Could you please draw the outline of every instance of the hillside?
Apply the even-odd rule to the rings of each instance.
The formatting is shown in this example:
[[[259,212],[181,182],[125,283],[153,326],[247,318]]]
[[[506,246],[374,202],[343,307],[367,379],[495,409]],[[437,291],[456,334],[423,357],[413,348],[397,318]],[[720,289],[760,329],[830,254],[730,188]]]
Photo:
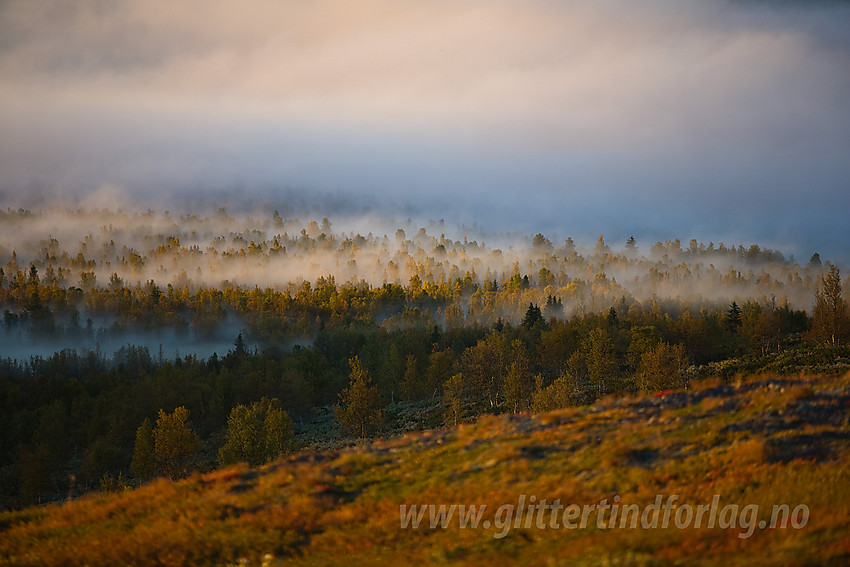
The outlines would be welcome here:
[[[850,559],[850,410],[850,373],[843,376],[756,377],[724,383],[716,379],[701,381],[694,390],[665,392],[649,397],[605,398],[595,405],[535,415],[485,416],[454,429],[413,433],[336,451],[303,452],[258,469],[230,468],[176,482],[162,480],[118,494],[89,495],[71,502],[0,514],[0,563],[7,565],[244,565],[414,563],[565,565],[652,565],[656,564],[743,565],[846,564]],[[719,497],[719,518],[714,528],[675,528],[676,508],[671,509],[669,528],[597,527],[608,524],[591,512],[585,529],[552,528],[551,508],[532,520],[529,514],[510,522],[502,505],[559,500],[561,505],[638,504],[644,512],[659,494],[695,509]],[[487,505],[477,528],[460,528],[459,508],[444,528],[432,528],[426,512],[419,528],[401,528],[400,506],[423,505]],[[772,528],[759,529],[757,519],[769,522],[773,505],[788,504],[789,514]],[[737,527],[722,529],[723,518],[738,517]]]

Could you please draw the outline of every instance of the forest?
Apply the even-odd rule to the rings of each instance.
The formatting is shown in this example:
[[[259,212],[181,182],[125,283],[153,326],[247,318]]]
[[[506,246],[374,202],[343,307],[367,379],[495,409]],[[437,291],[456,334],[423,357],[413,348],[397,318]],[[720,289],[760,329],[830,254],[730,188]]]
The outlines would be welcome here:
[[[834,372],[849,368],[847,290],[838,267],[814,254],[803,262],[768,248],[674,240],[643,244],[632,237],[622,243],[553,241],[543,235],[484,234],[476,227],[447,228],[440,220],[423,226],[366,219],[343,219],[336,230],[329,220],[285,219],[278,213],[235,214],[220,208],[206,216],[93,210],[0,210],[0,403],[5,425],[0,431],[0,508],[11,509],[68,498],[93,490],[113,491],[161,476],[178,478],[238,461],[258,465],[298,449],[353,444],[356,439],[459,424],[485,414],[536,412],[594,404],[603,399],[689,388],[709,376],[726,380],[742,373]]]

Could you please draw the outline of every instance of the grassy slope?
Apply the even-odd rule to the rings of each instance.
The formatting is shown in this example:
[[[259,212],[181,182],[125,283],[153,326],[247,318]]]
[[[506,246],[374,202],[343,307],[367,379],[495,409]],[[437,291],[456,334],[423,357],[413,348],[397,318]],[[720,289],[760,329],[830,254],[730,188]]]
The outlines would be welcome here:
[[[737,384],[704,383],[695,390],[652,397],[604,400],[595,406],[537,415],[486,417],[460,428],[416,433],[341,450],[300,454],[258,470],[231,468],[173,483],[162,480],[122,494],[90,496],[68,503],[0,515],[0,563],[33,565],[212,564],[347,564],[428,562],[548,565],[646,565],[682,562],[707,565],[742,565],[847,564],[850,560],[850,376],[839,377],[754,377]],[[757,530],[750,539],[740,539],[736,529],[518,529],[502,539],[494,539],[495,529],[400,529],[399,504],[487,503],[492,511],[524,494],[584,505],[619,495],[624,503],[650,504],[657,494],[679,494],[680,502],[707,503],[718,493],[723,503],[760,504],[763,511],[778,503],[807,504],[811,514],[806,528]]]

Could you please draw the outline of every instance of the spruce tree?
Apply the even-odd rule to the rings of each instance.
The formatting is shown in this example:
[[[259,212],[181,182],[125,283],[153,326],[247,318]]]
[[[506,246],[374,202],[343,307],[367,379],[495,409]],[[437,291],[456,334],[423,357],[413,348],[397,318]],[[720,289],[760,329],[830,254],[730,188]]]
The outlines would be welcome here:
[[[742,325],[741,309],[734,300],[726,314],[726,326],[729,331],[733,333],[737,333],[737,329]]]
[[[536,305],[532,303],[529,303],[529,306],[525,314],[522,322],[522,326],[530,329],[539,323],[543,322],[542,314],[540,308]]]

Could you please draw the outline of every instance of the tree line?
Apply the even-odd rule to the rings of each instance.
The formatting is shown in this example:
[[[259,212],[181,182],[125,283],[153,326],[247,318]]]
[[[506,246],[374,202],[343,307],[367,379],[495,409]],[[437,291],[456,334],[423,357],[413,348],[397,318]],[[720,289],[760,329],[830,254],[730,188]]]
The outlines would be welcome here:
[[[261,321],[308,317],[313,329],[309,346],[276,344],[272,334],[262,349],[250,350],[240,334],[229,353],[204,359],[192,356],[163,360],[142,347],[125,346],[109,358],[97,352],[59,351],[50,357],[0,361],[0,397],[5,425],[0,434],[0,488],[3,508],[42,502],[97,488],[109,489],[158,476],[176,477],[238,461],[259,465],[294,449],[294,435],[319,407],[333,406],[342,434],[360,438],[377,434],[386,426],[388,405],[439,399],[446,424],[454,424],[484,413],[538,411],[589,403],[603,396],[686,387],[699,368],[735,357],[758,356],[803,344],[845,349],[850,327],[838,269],[832,265],[819,279],[812,316],[771,299],[735,301],[721,307],[688,307],[679,302],[622,298],[598,313],[576,313],[568,318],[556,308],[563,299],[550,293],[543,303],[529,301],[516,323],[500,318],[486,326],[462,317],[440,323],[429,313],[421,287],[386,284],[378,288],[337,285],[330,277],[289,296],[261,290],[199,290],[193,297],[230,298],[227,304],[248,309]],[[150,289],[140,296],[124,288],[110,292],[129,301],[149,301],[151,306],[172,305],[170,295]],[[523,276],[504,284],[495,293],[523,292]]]

